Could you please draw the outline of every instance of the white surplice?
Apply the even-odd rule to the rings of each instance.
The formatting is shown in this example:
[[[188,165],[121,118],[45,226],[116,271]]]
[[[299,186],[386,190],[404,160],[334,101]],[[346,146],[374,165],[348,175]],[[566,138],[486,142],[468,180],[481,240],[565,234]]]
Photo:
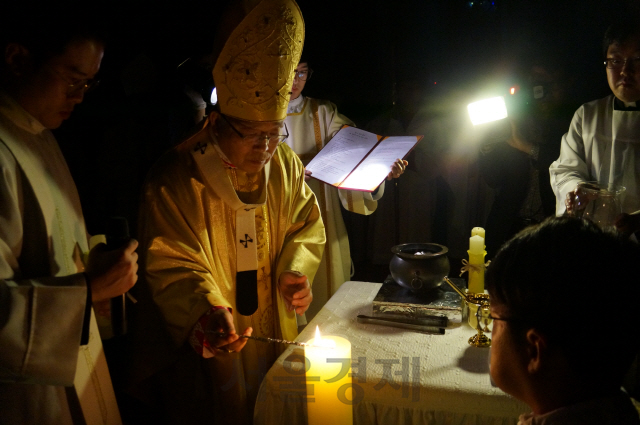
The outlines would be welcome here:
[[[311,178],[307,183],[316,195],[321,210],[326,232],[326,242],[324,255],[313,284],[313,301],[307,312],[307,318],[312,318],[343,283],[349,280],[351,273],[351,261],[348,237],[341,210],[340,204],[349,211],[365,215],[373,213],[377,207],[377,201],[384,193],[384,182],[375,194],[364,192],[338,189]],[[329,101],[300,96],[289,103],[287,117],[285,121],[289,135],[286,142],[306,165],[339,130],[344,125],[355,125],[352,121],[338,112],[335,105]]]
[[[0,253],[0,423],[7,424],[117,424],[121,422],[95,319],[92,313],[88,346],[80,346],[87,299],[86,283],[83,274],[83,257],[88,251],[86,229],[76,188],[57,143],[52,134],[7,95],[0,95]]]
[[[622,198],[622,211],[630,213],[640,209],[640,137],[640,111],[623,111],[614,109],[614,94],[585,104],[576,111],[569,129],[563,138],[559,158],[550,165],[550,182],[556,196],[556,215],[562,215],[565,211],[565,201],[567,193],[573,191],[580,182],[596,181],[605,187],[610,184],[624,186],[626,190]]]

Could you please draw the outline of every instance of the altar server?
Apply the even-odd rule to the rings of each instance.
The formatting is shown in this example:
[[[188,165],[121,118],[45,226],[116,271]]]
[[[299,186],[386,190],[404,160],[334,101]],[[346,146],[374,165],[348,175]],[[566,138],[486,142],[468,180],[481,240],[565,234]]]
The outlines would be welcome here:
[[[374,193],[339,189],[314,179],[307,178],[307,182],[317,197],[326,230],[326,241],[325,252],[314,282],[314,301],[307,314],[307,319],[313,318],[340,286],[344,282],[349,280],[353,273],[348,236],[342,214],[341,205],[348,211],[364,215],[370,215],[376,210],[378,201],[384,193],[384,181]],[[291,98],[289,103],[285,122],[290,134],[286,142],[298,156],[306,166],[344,125],[355,126],[353,122],[338,111],[336,105],[327,100],[321,100],[303,96],[302,91],[313,72],[306,59],[302,59],[295,69]],[[388,179],[400,177],[409,163],[398,158],[391,168]],[[308,177],[311,173],[307,170]]]
[[[76,187],[57,143],[50,130],[58,128],[93,85],[103,57],[104,44],[86,20],[87,10],[73,10],[58,5],[38,11],[0,12],[4,56],[0,74],[0,323],[0,424],[68,424],[77,423],[117,425],[121,422],[91,303],[108,310],[110,298],[119,296],[131,288],[137,280],[137,241],[132,241],[120,249],[108,252],[103,243],[89,253],[87,232]]]
[[[550,167],[551,184],[556,196],[556,215],[562,215],[566,211],[570,212],[579,207],[578,203],[587,201],[577,186],[582,182],[595,181],[605,187],[612,185],[626,187],[621,207],[624,214],[618,221],[617,227],[628,234],[640,230],[640,215],[628,215],[640,210],[640,122],[640,33],[637,23],[639,18],[637,14],[630,13],[607,30],[604,40],[604,65],[612,95],[584,104],[576,111],[569,129],[562,140],[560,156]]]

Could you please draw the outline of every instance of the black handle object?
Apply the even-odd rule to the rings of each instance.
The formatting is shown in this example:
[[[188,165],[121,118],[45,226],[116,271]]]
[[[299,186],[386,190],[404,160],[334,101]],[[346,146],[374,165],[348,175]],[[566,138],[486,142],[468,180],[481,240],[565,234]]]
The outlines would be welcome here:
[[[125,217],[112,217],[108,220],[106,235],[107,249],[112,250],[119,249],[128,243],[130,239],[128,223]],[[123,335],[127,332],[126,323],[125,294],[111,299],[111,317],[112,329],[115,336],[119,336]]]
[[[363,315],[357,315],[357,322],[360,323],[380,325],[404,329],[411,330],[427,334],[440,335],[445,335],[445,329],[441,327],[436,326],[432,326],[422,325],[391,320],[371,317]]]
[[[412,324],[426,326],[441,327],[446,328],[448,325],[448,318],[444,316],[425,315],[418,317],[402,317],[404,318],[394,317],[374,316],[372,317],[363,315],[359,315],[358,317],[375,319],[399,323]]]

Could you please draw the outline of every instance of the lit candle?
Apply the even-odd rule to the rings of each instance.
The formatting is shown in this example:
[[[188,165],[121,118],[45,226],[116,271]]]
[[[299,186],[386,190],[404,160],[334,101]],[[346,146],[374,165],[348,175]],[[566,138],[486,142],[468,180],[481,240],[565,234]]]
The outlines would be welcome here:
[[[484,293],[484,274],[485,270],[484,263],[484,258],[486,254],[484,239],[481,235],[475,235],[470,237],[470,247],[468,251],[470,268],[468,272],[468,292],[475,293]],[[480,228],[474,228],[474,230],[479,229],[484,233],[484,229]]]
[[[319,328],[317,328],[315,338],[308,341],[304,349],[306,358],[308,362],[308,368],[306,372],[308,425],[351,425],[353,421],[352,399],[353,401],[351,370],[351,344],[347,339],[336,336],[320,336]]]

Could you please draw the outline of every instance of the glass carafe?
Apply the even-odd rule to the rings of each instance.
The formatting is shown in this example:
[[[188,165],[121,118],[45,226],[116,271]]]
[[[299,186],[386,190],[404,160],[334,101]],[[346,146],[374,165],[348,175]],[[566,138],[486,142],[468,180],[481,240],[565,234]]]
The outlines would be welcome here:
[[[621,198],[625,191],[625,187],[613,185],[602,185],[596,182],[585,182],[579,184],[576,193],[576,206],[572,215],[578,217],[589,219],[603,229],[607,229],[614,228],[616,218],[621,212]]]

